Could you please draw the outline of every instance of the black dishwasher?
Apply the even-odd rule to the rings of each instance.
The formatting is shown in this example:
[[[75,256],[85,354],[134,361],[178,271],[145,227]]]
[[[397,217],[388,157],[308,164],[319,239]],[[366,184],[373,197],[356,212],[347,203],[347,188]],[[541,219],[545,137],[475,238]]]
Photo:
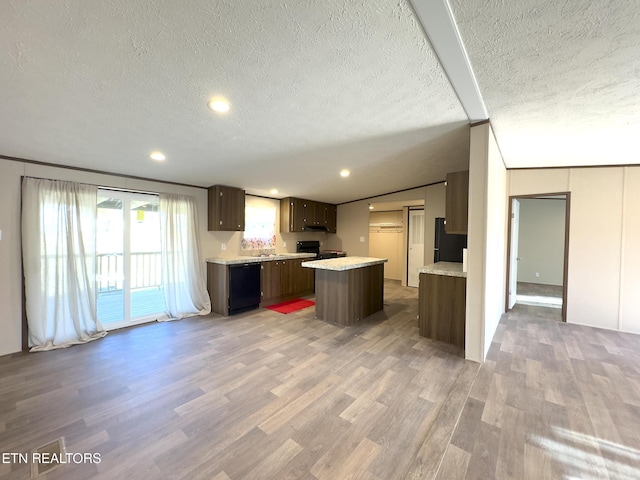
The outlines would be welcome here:
[[[261,274],[261,263],[247,263],[245,264],[235,264],[229,265],[229,314],[231,315],[259,307],[261,296],[260,280]]]

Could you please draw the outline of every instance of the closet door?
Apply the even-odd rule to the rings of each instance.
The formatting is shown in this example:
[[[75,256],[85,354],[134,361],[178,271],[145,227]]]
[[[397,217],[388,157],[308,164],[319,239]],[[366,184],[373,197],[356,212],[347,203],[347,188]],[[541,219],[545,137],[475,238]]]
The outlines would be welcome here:
[[[409,241],[408,250],[407,286],[414,287],[419,287],[419,277],[418,268],[424,265],[424,234],[425,230],[424,217],[424,210],[409,210],[409,226],[408,237]]]

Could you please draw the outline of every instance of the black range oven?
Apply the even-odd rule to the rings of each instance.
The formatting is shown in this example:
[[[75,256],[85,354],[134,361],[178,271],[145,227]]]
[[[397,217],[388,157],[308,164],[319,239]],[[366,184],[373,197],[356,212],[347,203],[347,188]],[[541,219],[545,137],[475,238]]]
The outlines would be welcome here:
[[[346,257],[346,252],[342,251],[332,250],[328,250],[320,251],[320,241],[297,241],[296,246],[296,253],[311,253],[315,255],[317,259],[326,259],[331,258]]]

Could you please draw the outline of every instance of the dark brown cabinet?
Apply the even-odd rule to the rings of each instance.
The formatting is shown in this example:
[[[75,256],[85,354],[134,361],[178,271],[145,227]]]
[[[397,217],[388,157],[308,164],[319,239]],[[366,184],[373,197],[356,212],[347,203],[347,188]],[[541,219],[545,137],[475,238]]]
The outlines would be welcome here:
[[[291,197],[287,198],[281,199],[280,204],[280,223],[281,221],[280,230],[282,232],[299,232],[303,231],[305,214],[303,200]]]
[[[229,266],[207,262],[207,289],[210,296],[212,308],[212,312],[220,315],[227,316],[229,315],[229,304],[228,300],[229,296],[229,272],[228,267]]]
[[[281,232],[301,232],[306,231],[304,227],[311,227],[306,230],[326,228],[327,232],[332,233],[336,233],[337,218],[337,209],[336,205],[328,204],[311,200],[290,197],[281,200],[280,206]]]
[[[280,297],[281,293],[281,282],[282,274],[279,261],[262,262],[262,277],[261,281],[262,301]]]
[[[219,185],[216,185],[208,188],[208,231],[244,231],[245,225],[245,191],[238,188]]]
[[[327,229],[328,233],[337,233],[337,206],[330,204],[325,204],[324,219],[325,225]]]
[[[304,210],[304,226],[312,226],[314,227],[321,226],[321,216],[323,217],[324,211],[323,206],[324,204],[310,200],[303,200]],[[322,218],[322,224],[324,223]],[[322,210],[322,215],[320,214]]]
[[[309,259],[287,259],[285,260],[262,262],[262,304],[268,304],[275,303],[282,300],[296,296],[312,294],[314,289],[314,273],[313,269],[305,268],[301,266],[302,262]]]
[[[280,266],[281,273],[280,284],[280,296],[285,297],[292,295],[296,292],[295,278],[295,260],[282,260]]]
[[[278,261],[263,262],[262,267],[263,275],[262,279],[263,291],[263,300],[270,300],[288,296],[294,293],[293,274],[293,267],[292,260],[280,260]]]
[[[293,275],[295,287],[296,291],[303,292],[313,292],[315,289],[315,270],[312,268],[306,268],[302,266],[302,263],[313,259],[306,258],[301,260],[294,260]]]
[[[466,278],[462,277],[421,273],[419,285],[419,334],[425,337],[455,345],[461,348],[465,345],[466,293]]]
[[[447,234],[467,234],[468,228],[468,200],[469,178],[469,171],[462,171],[447,174],[446,179],[445,230]]]

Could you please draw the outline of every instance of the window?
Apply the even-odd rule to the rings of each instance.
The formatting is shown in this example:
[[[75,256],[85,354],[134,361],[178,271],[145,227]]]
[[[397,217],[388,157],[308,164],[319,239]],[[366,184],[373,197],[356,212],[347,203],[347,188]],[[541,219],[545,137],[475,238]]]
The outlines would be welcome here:
[[[251,196],[247,195],[245,202],[245,230],[243,234],[242,247],[243,250],[275,249],[276,241],[276,217],[278,201],[274,200]]]

